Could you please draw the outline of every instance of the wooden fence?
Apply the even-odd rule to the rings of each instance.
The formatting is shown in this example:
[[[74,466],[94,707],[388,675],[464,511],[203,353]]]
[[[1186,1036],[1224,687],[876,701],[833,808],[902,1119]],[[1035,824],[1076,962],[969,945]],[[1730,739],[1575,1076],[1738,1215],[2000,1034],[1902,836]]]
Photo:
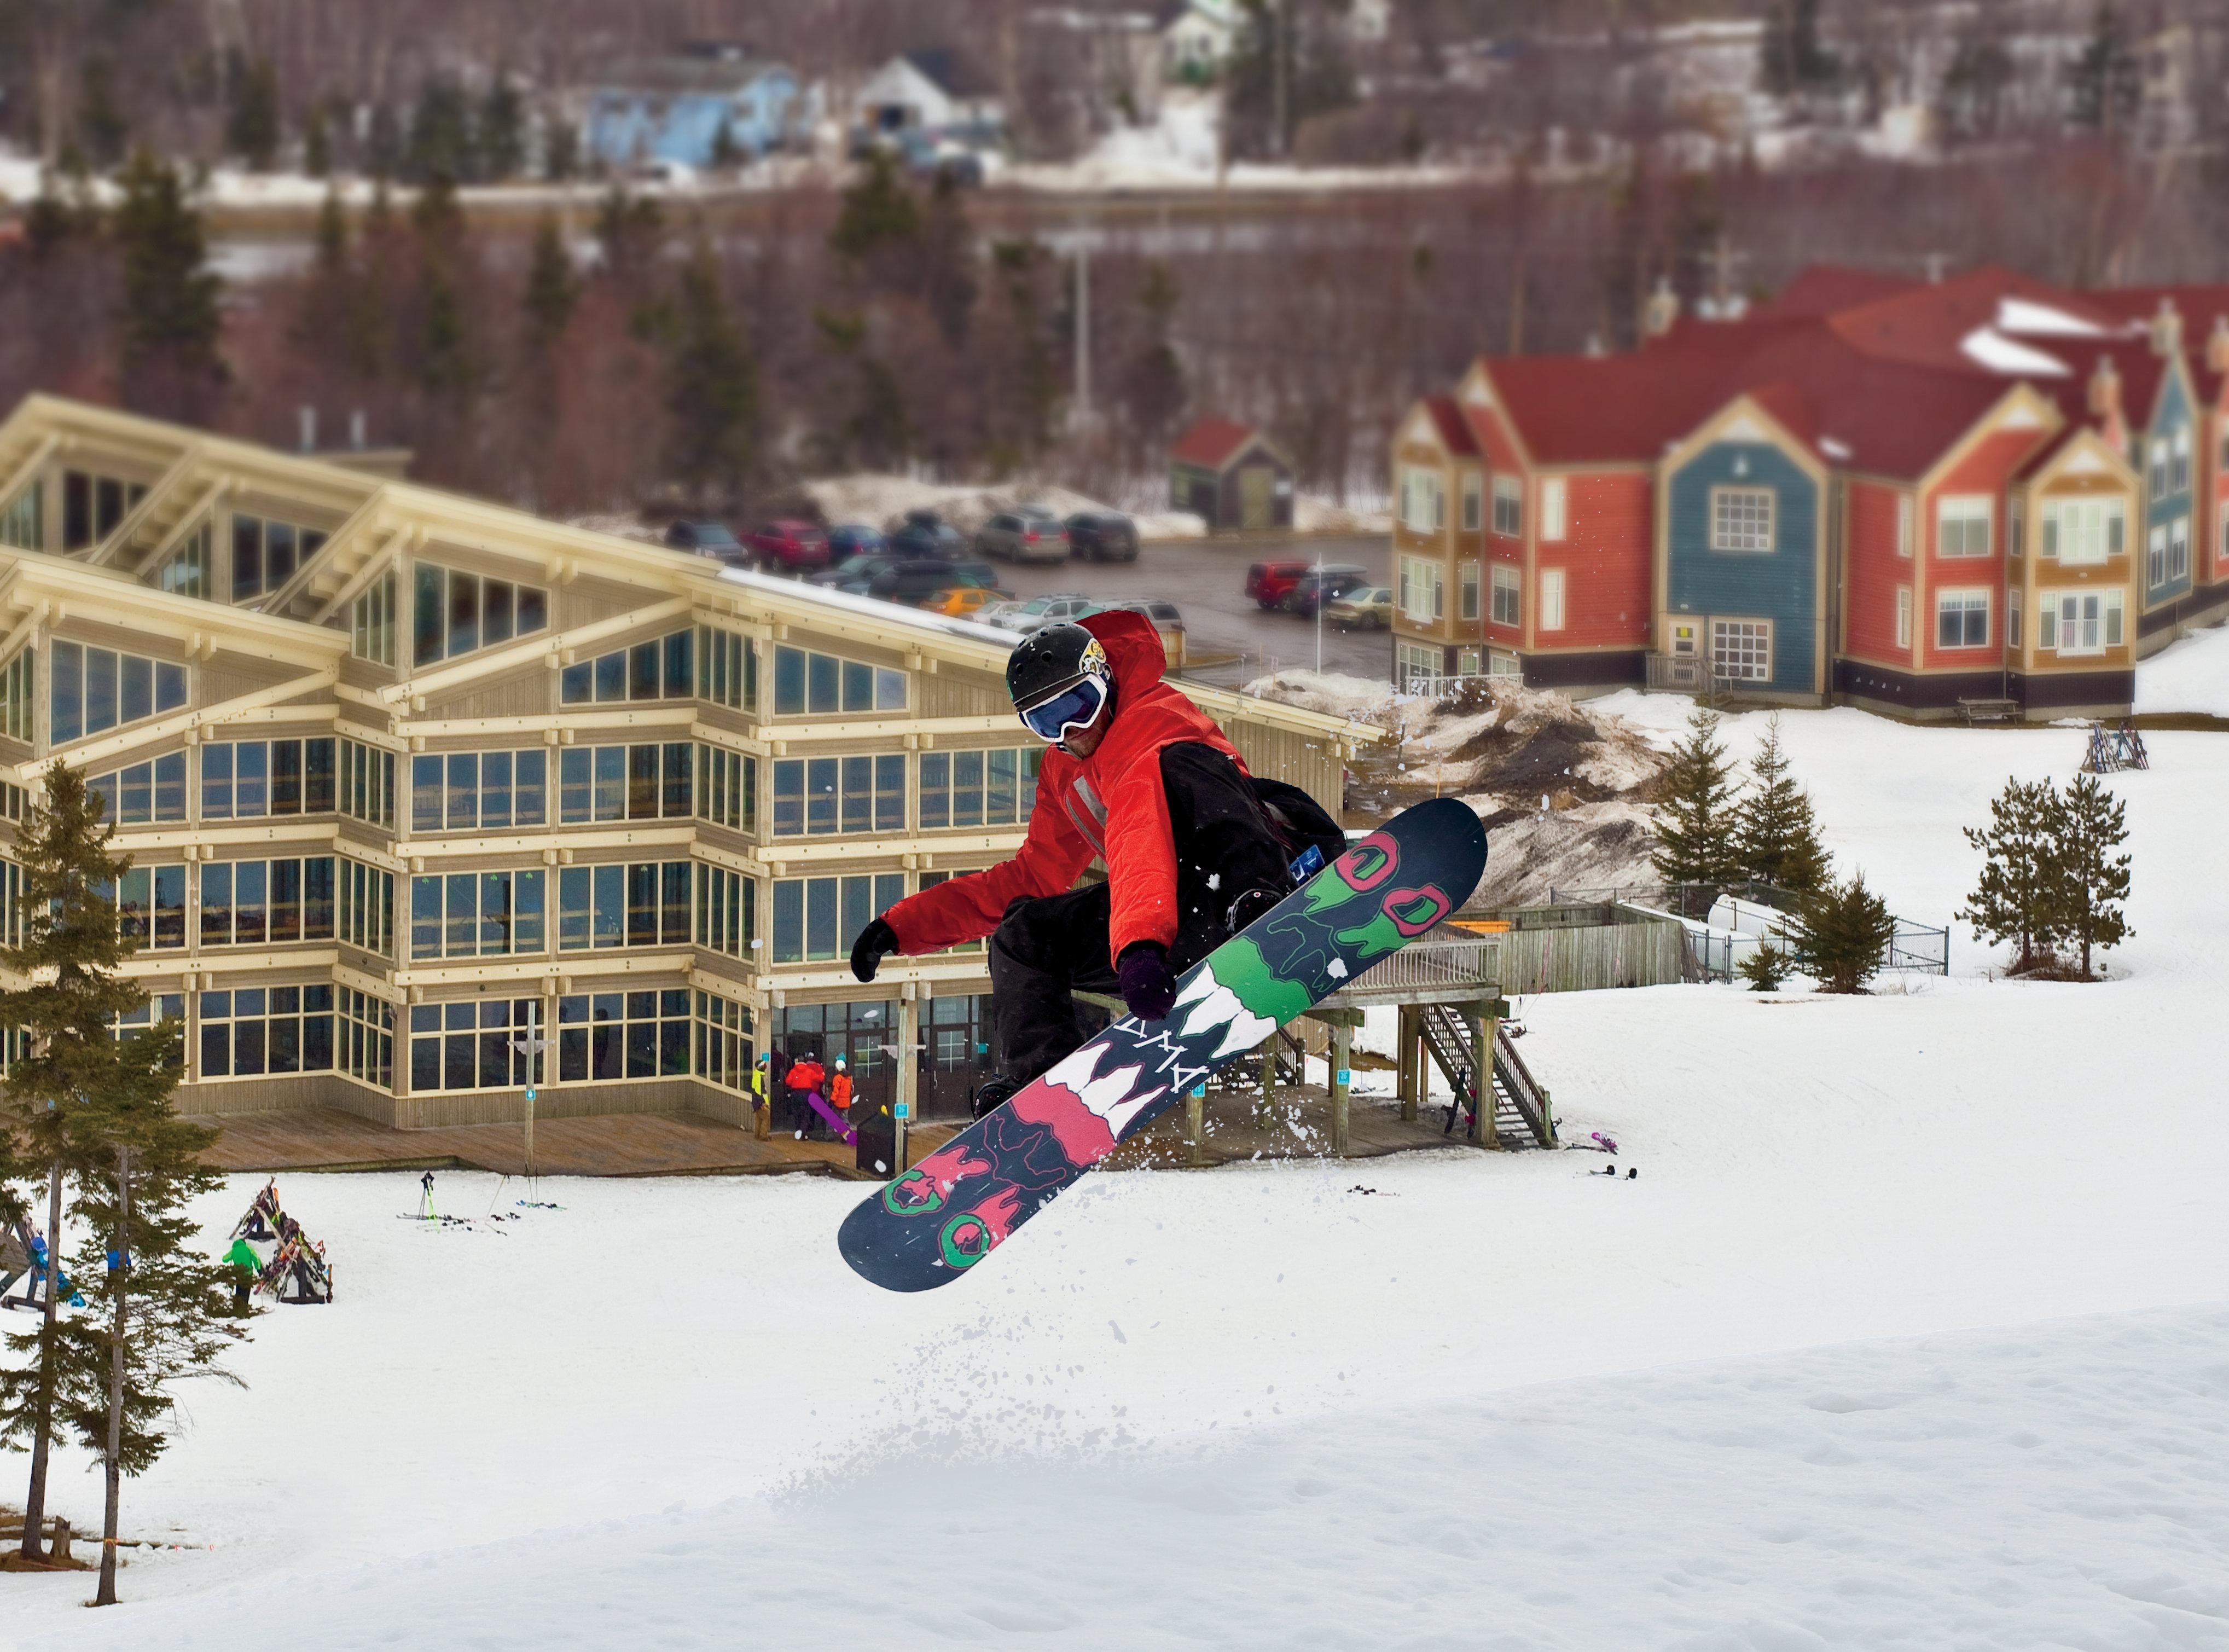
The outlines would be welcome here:
[[[1682,925],[1676,920],[1607,903],[1509,910],[1486,916],[1511,927],[1499,936],[1498,983],[1505,994],[1659,985],[1680,981],[1684,977]]]

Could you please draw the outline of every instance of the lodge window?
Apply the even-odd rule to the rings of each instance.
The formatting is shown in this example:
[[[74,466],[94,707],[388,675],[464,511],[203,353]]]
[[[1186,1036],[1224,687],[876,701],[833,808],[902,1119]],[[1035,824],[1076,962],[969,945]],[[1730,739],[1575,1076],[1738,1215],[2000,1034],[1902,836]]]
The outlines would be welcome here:
[[[2152,527],[2149,537],[2147,568],[2149,587],[2155,589],[2167,582],[2168,530],[2165,524]]]
[[[748,957],[755,947],[755,881],[743,874],[721,867],[700,865],[697,869],[697,916],[695,943],[703,948],[739,957]]]
[[[1443,614],[1444,589],[1444,566],[1428,558],[1405,556],[1401,559],[1401,606],[1404,616],[1421,623],[1436,622]]]
[[[2168,492],[2173,495],[2187,492],[2190,483],[2190,434],[2187,427],[2176,429],[2172,438]]]
[[[1440,649],[1433,646],[1405,643],[1396,643],[1396,690],[1404,692],[1412,691],[1439,678],[1444,672],[1444,656]]]
[[[748,1091],[753,1067],[752,1016],[748,1007],[730,1000],[701,991],[696,993],[696,1077],[733,1090]]]
[[[1481,477],[1474,472],[1465,471],[1462,477],[1461,526],[1466,532],[1476,532],[1481,529],[1482,518],[1482,495]]]
[[[689,817],[694,811],[692,780],[694,742],[672,742],[620,746],[563,748],[560,765],[560,819],[568,824]]]
[[[350,601],[351,652],[355,657],[385,665],[394,665],[396,623],[396,584],[395,574],[389,572],[376,578]]]
[[[106,539],[146,493],[145,486],[76,470],[67,470],[63,477],[63,550],[73,550],[95,544]]]
[[[411,878],[411,955],[413,959],[462,958],[538,954],[546,951],[544,917],[545,873],[539,868],[418,876]]]
[[[1516,568],[1496,564],[1492,570],[1492,620],[1498,625],[1514,627],[1521,623],[1521,573]]]
[[[0,544],[36,552],[44,549],[43,517],[44,486],[35,479],[23,488],[4,511],[0,511]]]
[[[540,588],[421,562],[414,568],[414,662],[421,666],[545,630],[548,620],[546,592]]]
[[[1445,527],[1444,481],[1437,471],[1413,466],[1403,467],[1401,473],[1401,522],[1411,532],[1429,533]]]
[[[234,511],[232,516],[233,601],[236,602],[282,588],[328,539],[324,532]]]
[[[2103,499],[2047,499],[2043,504],[2040,556],[2072,565],[2099,562],[2126,552],[2126,512],[2124,501],[2117,498]]]
[[[1955,496],[1942,498],[1937,504],[1937,556],[1945,558],[1980,558],[1991,555],[1991,501],[1988,496]]]
[[[337,804],[340,813],[380,826],[393,826],[395,754],[357,741],[343,739],[340,743],[337,765]]]
[[[1770,488],[1718,486],[1710,490],[1711,549],[1714,551],[1741,552],[1770,552],[1774,546],[1775,493]]]
[[[903,872],[776,880],[773,886],[773,961],[777,964],[832,961],[845,954],[851,941],[874,917],[903,897],[905,879]]]
[[[1543,569],[1539,574],[1539,628],[1543,631],[1561,631],[1564,626],[1565,575],[1562,569]]]
[[[32,738],[35,648],[27,646],[15,655],[5,667],[0,667],[0,732],[12,738],[28,742]]]
[[[109,819],[120,825],[183,822],[186,819],[186,759],[182,751],[91,778],[86,781],[88,791],[100,794],[106,800]]]
[[[1897,551],[1899,557],[1909,559],[1913,554],[1915,533],[1916,504],[1914,497],[1908,493],[1898,493],[1896,498],[1896,524]]]
[[[707,627],[697,628],[697,695],[700,699],[753,713],[757,710],[757,661],[755,650],[748,640],[739,635]]]
[[[389,1002],[346,987],[338,990],[336,1029],[339,1071],[382,1090],[392,1089],[394,1010]]]
[[[1513,537],[1522,536],[1522,485],[1519,479],[1513,475],[1495,473],[1493,478],[1493,531],[1498,536]]]
[[[203,947],[234,945],[247,946],[334,939],[335,858],[331,856],[205,863],[201,869],[200,944]]]
[[[571,995],[559,1000],[558,1073],[560,1083],[576,1083],[678,1076],[689,1072],[691,994],[686,989]]]
[[[774,650],[774,711],[777,716],[874,711],[902,711],[906,709],[907,679],[905,672],[780,645]]]
[[[163,592],[200,599],[209,599],[214,589],[210,564],[211,529],[206,522],[196,529],[151,577],[149,582]]]
[[[1545,541],[1562,541],[1567,535],[1568,491],[1566,479],[1560,477],[1544,478],[1540,484],[1540,538]]]
[[[2181,580],[2189,575],[2190,569],[2189,522],[2187,517],[2179,517],[2169,526],[2167,578],[2171,582]]]
[[[546,1064],[536,1059],[525,1046],[530,1031],[537,1032],[539,1003],[531,998],[414,1005],[410,1007],[411,1086],[414,1092],[526,1087]]]
[[[333,1065],[332,987],[327,984],[202,993],[200,996],[200,1079],[330,1070]]]
[[[2008,502],[2008,555],[2015,559],[2023,556],[2025,549],[2025,509],[2023,500],[2015,495]]]
[[[560,678],[561,703],[567,704],[606,704],[691,697],[695,691],[695,631],[684,629],[563,667]]]
[[[1481,615],[1481,568],[1477,562],[1466,562],[1461,565],[1459,617],[1465,621],[1475,621]]]
[[[203,820],[247,819],[327,813],[335,808],[335,742],[331,737],[211,743],[201,747],[201,813]]]
[[[1003,748],[999,749],[922,754],[919,761],[919,827],[923,830],[973,826],[1011,826],[1027,822],[1033,809],[1044,755],[1043,749]]]
[[[2023,602],[2021,591],[2016,588],[2007,590],[2006,603],[2006,637],[2007,646],[2017,651],[2022,645]]]
[[[53,680],[50,697],[50,742],[58,746],[186,705],[187,674],[184,665],[59,640],[52,645]]]
[[[1946,649],[1984,648],[1989,642],[1989,594],[1985,591],[1949,591],[1937,594],[1937,647]]]
[[[169,1051],[172,1060],[183,1067],[184,1057],[185,994],[180,993],[152,994],[137,1007],[111,1019],[110,1029],[119,1042],[147,1033],[157,1024],[167,1022],[172,1025],[174,1036]]]
[[[1771,625],[1768,620],[1713,620],[1711,624],[1713,676],[1739,681],[1769,682],[1771,678]]]
[[[904,830],[904,756],[890,755],[775,760],[773,763],[772,833],[774,837],[868,832],[894,833]],[[1014,753],[1004,753],[1007,768],[1008,819],[1012,818]],[[981,754],[938,754],[975,757],[980,762]],[[925,773],[930,759],[922,758]]]
[[[2100,593],[2045,593],[2039,614],[2038,646],[2063,655],[2095,653],[2123,644],[2123,595],[2116,590]]]
[[[394,938],[394,874],[346,858],[340,858],[337,871],[337,940],[382,958],[391,955]]]
[[[719,747],[699,743],[696,755],[698,781],[697,815],[710,822],[747,833],[755,832],[757,760]]]
[[[1913,593],[1911,587],[1898,587],[1896,591],[1895,640],[1897,647],[1908,648],[1911,643]]]
[[[559,873],[558,948],[562,951],[691,944],[691,861],[563,867]]]
[[[417,755],[411,759],[413,832],[426,833],[537,826],[546,824],[547,750],[542,748],[512,751]]]
[[[183,948],[186,943],[186,868],[182,865],[134,866],[123,874],[115,889],[119,937],[157,950]]]
[[[2149,443],[2149,497],[2156,501],[2165,497],[2168,490],[2168,444],[2165,439],[2155,437]]]

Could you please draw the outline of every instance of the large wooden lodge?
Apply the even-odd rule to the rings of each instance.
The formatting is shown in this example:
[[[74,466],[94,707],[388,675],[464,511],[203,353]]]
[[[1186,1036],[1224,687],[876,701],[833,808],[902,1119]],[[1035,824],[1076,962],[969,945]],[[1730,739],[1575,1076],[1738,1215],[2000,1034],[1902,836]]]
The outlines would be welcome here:
[[[1393,443],[1394,672],[1400,682],[1485,672],[1582,694],[1633,684],[1687,688],[1713,678],[1747,697],[1800,704],[1849,703],[1911,717],[1946,717],[1983,704],[2034,719],[2129,711],[2136,660],[2229,612],[2229,286],[2068,291],[1989,268],[1936,284],[1821,267],[1738,318],[1684,318],[1668,291],[1651,302],[1641,348],[1619,355],[1478,359],[1450,395],[1427,397],[1404,415]]]
[[[31,396],[0,426],[0,852],[58,757],[94,779],[135,861],[119,894],[125,922],[144,942],[128,968],[186,1029],[183,1109],[207,1114],[334,1106],[390,1127],[497,1122],[521,1116],[531,1034],[546,1039],[537,1105],[543,1116],[690,1111],[744,1123],[752,1061],[766,1044],[848,1057],[865,1095],[956,1113],[979,1071],[987,980],[981,947],[888,961],[871,988],[855,983],[845,961],[858,927],[898,895],[1011,854],[1029,817],[1040,749],[1014,719],[1002,685],[1008,640],[982,627],[829,593],[392,479],[339,458],[304,457],[46,396]],[[1188,684],[1259,772],[1301,784],[1336,812],[1346,758],[1374,730]],[[20,934],[19,873],[0,858],[0,922]]]

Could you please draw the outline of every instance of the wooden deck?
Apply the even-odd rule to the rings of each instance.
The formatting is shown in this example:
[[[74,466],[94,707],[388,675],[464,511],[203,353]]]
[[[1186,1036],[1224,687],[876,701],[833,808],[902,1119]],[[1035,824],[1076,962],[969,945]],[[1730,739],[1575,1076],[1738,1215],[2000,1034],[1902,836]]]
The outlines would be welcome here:
[[[786,1132],[760,1142],[750,1133],[699,1115],[683,1113],[541,1120],[535,1126],[537,1169],[546,1175],[635,1176],[806,1173],[860,1180],[851,1149],[833,1142],[798,1141]],[[223,1133],[206,1157],[215,1168],[235,1172],[470,1168],[514,1175],[524,1173],[523,1132],[516,1123],[392,1130],[336,1109],[210,1116],[200,1121],[221,1126]],[[1203,1161],[1206,1167],[1243,1160],[1329,1157],[1331,1102],[1321,1087],[1282,1087],[1265,1109],[1252,1092],[1216,1091],[1205,1099]],[[1349,1160],[1469,1145],[1461,1135],[1443,1135],[1444,1106],[1429,1108],[1417,1123],[1404,1122],[1390,1099],[1356,1097],[1350,1102]],[[1187,1168],[1193,1163],[1181,1104],[1111,1156],[1108,1168]],[[915,1162],[949,1138],[957,1126],[946,1121],[917,1127],[910,1135],[909,1157]]]

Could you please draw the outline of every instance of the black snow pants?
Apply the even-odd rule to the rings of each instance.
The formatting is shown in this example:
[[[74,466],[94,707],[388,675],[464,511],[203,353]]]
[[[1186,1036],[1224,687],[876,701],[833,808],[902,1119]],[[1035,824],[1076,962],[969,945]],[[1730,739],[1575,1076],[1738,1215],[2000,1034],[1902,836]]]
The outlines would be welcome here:
[[[1000,1076],[1019,1085],[1037,1077],[1084,1042],[1092,1032],[1079,1022],[1073,991],[1113,995],[1120,990],[1110,958],[1111,886],[1102,880],[1057,896],[1018,899],[1009,906],[988,947],[994,1066]],[[1169,959],[1179,974],[1227,939],[1226,916],[1242,891],[1263,887],[1282,894],[1291,886],[1291,850],[1277,836],[1252,784],[1228,756],[1203,742],[1179,742],[1162,749],[1159,765],[1170,817],[1177,868],[1178,935]]]

